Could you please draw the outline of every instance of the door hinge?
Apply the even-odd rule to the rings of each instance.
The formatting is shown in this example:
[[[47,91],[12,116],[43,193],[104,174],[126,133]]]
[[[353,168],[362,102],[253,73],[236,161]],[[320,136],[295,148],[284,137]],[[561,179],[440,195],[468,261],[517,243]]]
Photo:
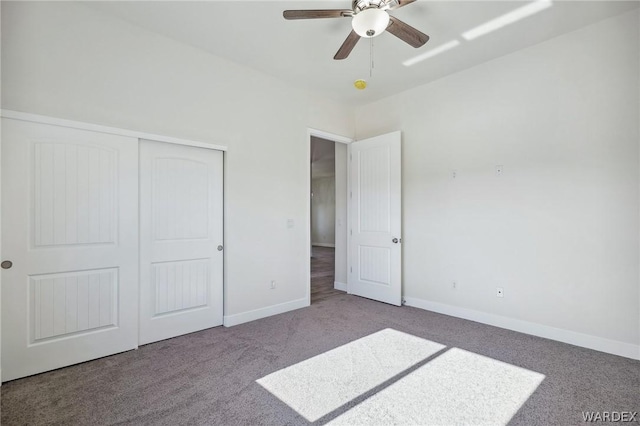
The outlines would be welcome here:
[[[353,273],[353,269],[354,268],[350,267],[350,273]]]
[[[351,191],[350,193],[350,198],[352,199],[353,198],[352,193]]]

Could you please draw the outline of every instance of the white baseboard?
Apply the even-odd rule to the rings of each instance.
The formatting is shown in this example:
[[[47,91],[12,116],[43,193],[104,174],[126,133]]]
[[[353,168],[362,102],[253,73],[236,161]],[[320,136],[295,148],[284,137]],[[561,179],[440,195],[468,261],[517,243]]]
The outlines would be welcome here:
[[[225,327],[229,327],[260,319],[309,306],[309,301],[307,297],[300,299],[291,301],[254,310],[232,315],[226,316],[223,317],[223,324]]]
[[[335,281],[334,282],[334,289],[347,292],[347,284]]]
[[[406,305],[426,310],[469,320],[532,335],[608,353],[633,359],[640,360],[640,345],[636,345],[572,331],[539,324],[465,308],[409,297],[405,297]]]
[[[323,243],[312,243],[312,246],[323,247],[335,248],[335,244]]]

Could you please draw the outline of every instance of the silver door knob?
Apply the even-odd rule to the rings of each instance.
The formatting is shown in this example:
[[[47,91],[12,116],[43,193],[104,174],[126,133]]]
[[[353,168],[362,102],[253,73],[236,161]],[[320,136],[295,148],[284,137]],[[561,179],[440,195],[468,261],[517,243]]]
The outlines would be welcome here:
[[[396,244],[399,242],[398,238],[393,238],[392,242]]]
[[[2,268],[3,269],[10,269],[12,266],[13,265],[11,261],[7,260],[5,261],[3,261],[0,265]]]
[[[223,246],[222,245],[218,245],[217,248],[218,251],[222,251],[223,250]]]

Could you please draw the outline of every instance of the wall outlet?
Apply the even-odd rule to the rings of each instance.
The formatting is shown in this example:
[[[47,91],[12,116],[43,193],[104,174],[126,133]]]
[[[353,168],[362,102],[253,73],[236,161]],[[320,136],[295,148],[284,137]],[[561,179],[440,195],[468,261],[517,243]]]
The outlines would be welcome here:
[[[501,165],[497,165],[496,168],[496,174],[497,176],[501,176],[503,173],[503,166]]]
[[[452,172],[452,179],[456,179],[457,177],[457,172],[458,171],[454,170]]]
[[[496,292],[496,296],[500,298],[502,298],[504,297],[504,293],[503,288],[499,287],[497,287]]]
[[[452,288],[453,290],[457,290],[457,287],[458,285],[456,281],[452,281]]]
[[[287,228],[292,229],[290,228],[294,228],[295,224],[294,220],[292,219],[288,219],[287,222]]]
[[[273,280],[270,283],[270,287],[271,289],[275,289],[276,287],[276,282],[277,281]]]

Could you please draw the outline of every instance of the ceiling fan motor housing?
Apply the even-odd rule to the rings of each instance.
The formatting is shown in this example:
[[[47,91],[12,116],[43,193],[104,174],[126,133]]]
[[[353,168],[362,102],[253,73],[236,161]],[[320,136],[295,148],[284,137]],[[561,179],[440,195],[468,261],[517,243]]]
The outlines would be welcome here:
[[[352,9],[354,12],[356,14],[366,9],[373,8],[379,9],[384,7],[393,2],[395,0],[352,0]]]
[[[369,38],[374,37],[384,32],[389,23],[389,16],[385,9],[388,4],[388,0],[354,0],[352,4],[353,5],[354,15],[352,21],[352,26],[355,32],[361,37]]]

